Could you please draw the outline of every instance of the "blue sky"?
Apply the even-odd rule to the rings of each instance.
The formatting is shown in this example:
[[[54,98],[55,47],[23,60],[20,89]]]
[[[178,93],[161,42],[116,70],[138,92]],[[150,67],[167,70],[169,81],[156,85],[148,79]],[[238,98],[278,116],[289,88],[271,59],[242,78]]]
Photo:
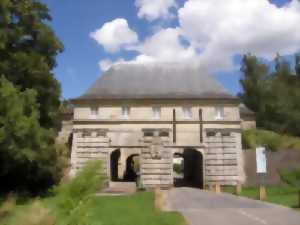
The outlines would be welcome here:
[[[122,59],[122,61],[132,61],[139,55],[146,55],[156,62],[163,60],[156,52],[150,51],[152,45],[147,45],[145,40],[150,38],[157,33],[161,33],[169,28],[173,29],[179,27],[183,30],[189,28],[179,23],[190,16],[186,3],[188,1],[180,0],[176,1],[176,5],[171,6],[167,9],[167,13],[159,15],[154,14],[149,11],[143,11],[143,0],[139,6],[135,4],[137,0],[91,0],[87,1],[81,0],[42,0],[48,5],[53,20],[51,24],[57,35],[63,43],[65,47],[65,51],[57,57],[58,65],[54,71],[55,75],[62,85],[62,93],[64,98],[73,98],[82,94],[102,73],[99,63],[102,60],[108,60],[112,62]],[[134,33],[138,36],[138,41],[126,47],[120,45],[120,49],[115,52],[107,51],[107,42],[103,42],[101,38],[92,38],[90,33],[101,29],[105,23],[113,21],[117,18],[121,18],[125,20],[128,25],[128,30]],[[227,64],[218,64],[220,60],[216,59],[216,67],[220,66],[220,71],[211,71],[231,93],[236,94],[239,90],[239,77],[238,66],[240,62],[239,52],[234,52],[238,46],[233,46],[231,51],[224,52],[223,56],[228,58]],[[212,44],[206,43],[201,45],[193,39],[195,35],[191,34],[185,36],[180,34],[180,38],[188,44],[181,42],[180,50],[189,57],[199,57],[199,60],[206,60],[201,58],[201,51]],[[277,52],[290,53],[296,52],[298,46],[286,46],[286,43],[278,43],[281,47]],[[258,55],[270,59],[270,51],[267,49],[264,51],[257,50]],[[273,3],[279,7],[286,6],[287,0],[274,0]],[[262,44],[258,40],[254,40],[248,44],[253,46],[254,50],[258,44]],[[185,17],[178,18],[177,14],[181,9]],[[213,18],[208,18],[208,23],[217,24]],[[165,34],[172,35],[174,30],[171,32],[165,32]],[[198,33],[196,38],[204,36]],[[176,0],[165,0],[174,3]],[[233,62],[231,66],[227,65],[230,61]],[[164,46],[162,46],[160,51],[164,51]],[[256,7],[270,7],[265,5]],[[222,10],[222,8],[217,7],[216,10]],[[272,24],[273,20],[266,20]],[[204,2],[212,0],[200,0]],[[202,21],[207,17],[201,17]],[[173,52],[172,48],[167,50]],[[192,5],[194,0],[190,0]],[[298,22],[296,17],[292,17]],[[213,31],[217,33],[218,29]],[[276,12],[273,10],[271,14]]]

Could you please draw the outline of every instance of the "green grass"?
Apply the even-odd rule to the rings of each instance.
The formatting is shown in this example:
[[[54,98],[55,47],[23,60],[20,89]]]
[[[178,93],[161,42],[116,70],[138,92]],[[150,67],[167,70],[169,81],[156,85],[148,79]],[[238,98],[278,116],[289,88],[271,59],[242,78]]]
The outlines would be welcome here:
[[[296,208],[298,204],[298,191],[296,188],[288,186],[267,186],[266,189],[267,194],[267,198],[266,201],[269,202],[282,205],[293,208]],[[259,188],[257,187],[243,187],[242,191],[241,196],[247,197],[253,199],[258,199],[259,193]],[[223,187],[222,189],[224,193],[225,192],[233,194],[235,190],[234,187]]]
[[[84,223],[79,223],[77,220],[75,225],[79,224],[88,225],[159,225],[186,225],[184,218],[179,213],[173,212],[162,212],[154,209],[154,194],[151,192],[140,192],[130,196],[93,196],[85,207],[84,211],[78,212],[85,214],[79,217],[84,217]],[[1,225],[17,225],[18,218],[30,205],[30,203],[23,205],[18,205],[12,216],[5,221],[0,222]],[[53,198],[49,198],[41,200],[47,207],[51,209],[55,208]],[[59,225],[64,224],[65,222],[64,218],[57,214],[55,214]]]
[[[185,223],[183,218],[180,214],[173,212],[160,212],[154,209],[154,197],[153,193],[147,192],[143,192],[132,196],[104,197],[96,197],[94,200],[94,204],[95,206],[91,215],[91,219],[95,221],[100,221],[106,225],[132,225],[137,224],[144,225],[184,225]]]

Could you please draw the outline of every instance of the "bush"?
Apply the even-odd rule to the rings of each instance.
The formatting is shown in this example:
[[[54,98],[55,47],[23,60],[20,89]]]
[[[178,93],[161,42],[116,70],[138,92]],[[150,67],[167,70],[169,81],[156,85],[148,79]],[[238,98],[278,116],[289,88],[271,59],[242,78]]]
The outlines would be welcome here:
[[[182,174],[183,172],[183,168],[181,164],[175,163],[173,165],[173,170],[178,174]]]
[[[0,165],[0,174],[1,184],[0,188],[2,192],[14,191],[15,192],[28,192],[32,194],[39,194],[45,191],[51,186],[60,180],[61,173],[61,169],[57,164],[58,157],[54,147],[55,134],[53,130],[42,128],[39,122],[40,117],[39,110],[39,106],[36,99],[37,95],[36,91],[29,89],[22,91],[9,82],[4,77],[0,77]]]
[[[53,214],[43,205],[41,201],[37,200],[35,200],[29,207],[27,210],[25,210],[19,218],[18,221],[20,222],[17,224],[28,225],[54,225],[56,224],[56,220]]]
[[[274,151],[287,149],[294,150],[300,150],[300,140],[299,138],[285,135],[281,135],[272,131],[271,131],[255,129],[253,130],[249,130],[243,131],[242,136],[243,148],[247,149],[249,148],[254,149],[258,146],[260,145],[264,146],[268,149]]]
[[[78,207],[92,194],[93,194],[102,187],[105,180],[105,176],[101,175],[102,170],[102,166],[101,161],[91,161],[80,171],[79,171],[75,177],[69,181],[61,184],[54,188],[55,202],[59,212],[63,214],[70,215]]]
[[[282,180],[286,183],[294,187],[296,187],[300,189],[300,167],[292,169],[283,169],[279,171],[279,172],[281,179]]]
[[[16,200],[15,196],[10,194],[7,198],[2,204],[0,207],[0,220],[8,216],[13,212],[16,207]]]

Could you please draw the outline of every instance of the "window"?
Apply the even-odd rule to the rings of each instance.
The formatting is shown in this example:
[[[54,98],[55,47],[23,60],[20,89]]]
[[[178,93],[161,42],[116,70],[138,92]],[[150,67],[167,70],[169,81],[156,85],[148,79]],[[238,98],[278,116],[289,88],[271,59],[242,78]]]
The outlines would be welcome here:
[[[216,132],[212,131],[208,131],[206,134],[207,137],[215,137],[216,136]]]
[[[92,107],[90,110],[90,118],[95,119],[98,117],[98,108],[96,107]]]
[[[224,119],[224,107],[216,107],[215,110],[215,118],[216,120],[220,120]]]
[[[127,106],[123,106],[122,109],[122,116],[124,119],[128,119],[129,117],[130,112],[130,108]]]
[[[161,108],[159,107],[154,107],[152,108],[153,114],[153,118],[156,119],[160,119],[161,117]]]
[[[190,107],[183,107],[183,115],[185,119],[191,119],[193,117],[192,108]]]

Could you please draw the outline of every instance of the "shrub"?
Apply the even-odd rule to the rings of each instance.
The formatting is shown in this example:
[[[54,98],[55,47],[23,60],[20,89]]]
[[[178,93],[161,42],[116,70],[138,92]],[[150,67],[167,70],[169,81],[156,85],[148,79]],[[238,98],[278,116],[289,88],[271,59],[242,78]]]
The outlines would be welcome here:
[[[0,208],[0,220],[6,217],[12,213],[16,207],[16,200],[15,196],[10,194],[11,195],[8,195],[7,199],[3,202]]]
[[[272,131],[262,130],[257,129],[255,130],[249,130],[243,131],[242,136],[243,149],[244,148],[249,148],[254,149],[258,146],[261,145],[265,146],[268,150],[276,151],[281,149],[300,150],[300,140],[299,138],[285,135],[281,135]]]
[[[20,90],[3,77],[0,77],[0,148],[1,152],[0,157],[0,173],[1,184],[0,189],[4,192],[10,191],[21,192],[28,192],[34,194],[38,194],[45,191],[51,186],[60,180],[61,171],[57,164],[57,156],[54,145],[55,134],[53,130],[43,128],[40,124],[39,105],[37,102],[37,92],[31,89]]]
[[[61,177],[63,180],[67,179],[69,172],[70,163],[70,159],[69,154],[70,156],[70,150],[67,145],[68,144],[57,142],[55,144],[56,153],[58,158],[56,164],[58,168],[61,173],[58,178]]]
[[[175,163],[173,165],[173,170],[178,174],[182,174],[183,173],[183,169],[181,164]]]
[[[105,179],[105,177],[101,174],[102,170],[102,166],[101,161],[89,161],[86,165],[81,171],[79,171],[75,177],[69,181],[61,184],[54,188],[54,193],[56,194],[55,201],[57,208],[60,213],[69,215],[79,206],[92,194],[93,194],[102,187]]]
[[[51,214],[49,210],[38,200],[36,200],[31,204],[27,210],[25,210],[19,218],[18,220],[18,224],[27,225],[54,225],[56,224],[56,220],[53,214]]]
[[[300,189],[300,167],[296,168],[290,169],[283,169],[279,171],[280,176],[283,181],[288,184],[292,186],[296,187]]]

